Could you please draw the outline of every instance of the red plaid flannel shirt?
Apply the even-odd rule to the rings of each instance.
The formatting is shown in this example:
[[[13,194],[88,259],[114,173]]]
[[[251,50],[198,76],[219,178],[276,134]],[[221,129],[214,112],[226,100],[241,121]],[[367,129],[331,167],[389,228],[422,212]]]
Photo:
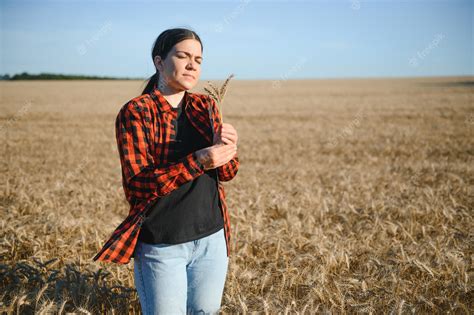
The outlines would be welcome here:
[[[120,110],[116,119],[116,136],[122,171],[122,183],[126,198],[130,206],[129,214],[125,219],[115,230],[109,239],[93,259],[108,262],[127,264],[133,256],[141,225],[146,215],[146,211],[151,207],[156,199],[168,194],[182,185],[205,173],[203,167],[193,152],[177,161],[168,161],[170,137],[174,132],[172,120],[176,118],[176,113],[171,110],[171,106],[156,87],[152,92],[136,97],[125,104]],[[220,121],[219,110],[213,99],[206,95],[185,91],[183,106],[183,111],[187,116],[192,124],[202,135],[211,146],[213,142],[213,133],[217,132]],[[220,206],[224,221],[224,229],[227,248],[227,256],[230,256],[230,217],[228,213],[224,188],[221,181],[229,181],[236,175],[239,165],[237,153],[227,164],[218,167],[218,187]],[[211,130],[211,121],[213,126]]]

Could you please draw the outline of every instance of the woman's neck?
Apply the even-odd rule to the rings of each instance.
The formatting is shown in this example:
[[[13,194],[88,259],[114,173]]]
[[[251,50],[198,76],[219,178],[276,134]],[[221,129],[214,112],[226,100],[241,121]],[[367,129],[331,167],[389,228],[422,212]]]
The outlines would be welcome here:
[[[158,89],[163,96],[173,108],[177,108],[182,105],[184,97],[185,91],[186,90],[180,91],[176,91],[167,87],[162,87]]]

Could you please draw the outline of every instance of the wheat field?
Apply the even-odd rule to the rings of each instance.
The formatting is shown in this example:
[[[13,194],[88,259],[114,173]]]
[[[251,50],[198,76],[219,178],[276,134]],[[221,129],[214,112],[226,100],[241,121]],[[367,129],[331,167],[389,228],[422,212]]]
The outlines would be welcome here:
[[[450,78],[245,81],[232,80],[222,110],[225,121],[233,125],[239,133],[240,171],[232,181],[224,183],[231,220],[231,254],[221,310],[223,314],[247,313],[282,314],[472,314],[474,310],[474,162],[474,77]],[[119,108],[142,91],[143,81],[5,81],[0,83],[0,132],[2,137],[1,182],[1,312],[9,314],[100,314],[140,314],[140,306],[133,282],[133,259],[128,266],[94,262],[92,258],[127,214],[129,208],[122,191],[120,163],[115,140],[114,121]],[[193,92],[204,93],[202,82]]]

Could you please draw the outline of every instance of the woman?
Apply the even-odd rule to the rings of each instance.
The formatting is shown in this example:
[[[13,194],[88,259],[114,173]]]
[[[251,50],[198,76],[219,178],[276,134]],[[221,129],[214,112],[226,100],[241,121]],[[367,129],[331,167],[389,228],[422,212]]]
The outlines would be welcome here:
[[[156,72],[150,79],[142,94],[126,103],[120,110],[116,120],[116,134],[122,169],[122,181],[126,197],[131,206],[129,214],[94,259],[125,264],[134,258],[134,280],[144,314],[215,313],[219,311],[226,277],[230,247],[230,224],[222,181],[229,181],[236,175],[239,165],[237,154],[238,136],[234,126],[220,121],[219,110],[214,101],[207,95],[187,92],[197,84],[200,77],[203,47],[199,36],[193,31],[181,28],[167,29],[157,37],[151,54]]]

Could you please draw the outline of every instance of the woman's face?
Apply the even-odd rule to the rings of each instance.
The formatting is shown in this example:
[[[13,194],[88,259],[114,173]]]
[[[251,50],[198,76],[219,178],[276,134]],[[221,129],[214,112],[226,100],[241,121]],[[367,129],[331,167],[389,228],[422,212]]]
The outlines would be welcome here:
[[[164,60],[159,56],[156,56],[154,60],[155,66],[160,71],[160,76],[163,81],[170,89],[178,91],[193,89],[192,88],[197,84],[200,77],[202,59],[201,44],[196,39],[186,39],[176,44],[170,51]]]

